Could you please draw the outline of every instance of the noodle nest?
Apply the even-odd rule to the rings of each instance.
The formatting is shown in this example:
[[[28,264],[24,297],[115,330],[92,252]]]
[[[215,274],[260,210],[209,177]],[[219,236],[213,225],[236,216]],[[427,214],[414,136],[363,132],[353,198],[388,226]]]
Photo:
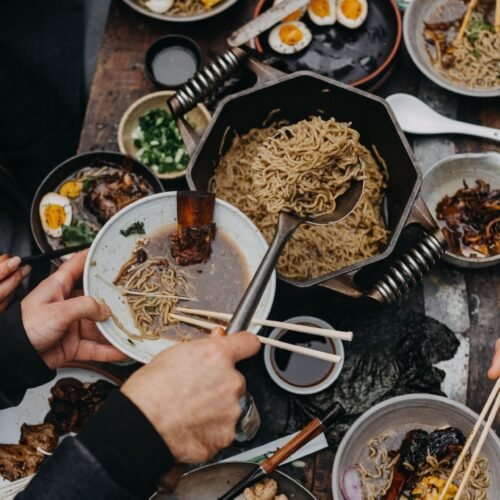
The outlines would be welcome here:
[[[279,273],[288,278],[300,280],[318,277],[348,266],[378,254],[388,241],[389,233],[384,224],[382,210],[386,176],[368,149],[359,142],[359,133],[348,124],[315,117],[290,126],[285,122],[278,122],[263,128],[254,128],[242,136],[236,135],[229,150],[223,155],[209,184],[209,189],[244,212],[259,228],[269,243],[273,238],[279,210],[292,209],[300,213],[313,211],[321,212],[327,207],[331,211],[331,204],[342,191],[339,187],[342,179],[336,175],[349,175],[351,179],[360,178],[362,172],[365,179],[364,192],[356,209],[347,217],[334,225],[326,226],[303,224],[299,227],[283,250],[277,268]],[[289,172],[293,175],[290,183],[284,182]],[[322,176],[322,171],[327,166],[326,184]],[[335,164],[329,173],[327,165]],[[299,181],[307,184],[298,186]],[[290,141],[293,147],[287,147]]]
[[[175,16],[190,16],[206,12],[210,9],[204,5],[201,0],[174,0],[172,7],[164,14]],[[138,0],[138,3],[147,9],[146,0]]]

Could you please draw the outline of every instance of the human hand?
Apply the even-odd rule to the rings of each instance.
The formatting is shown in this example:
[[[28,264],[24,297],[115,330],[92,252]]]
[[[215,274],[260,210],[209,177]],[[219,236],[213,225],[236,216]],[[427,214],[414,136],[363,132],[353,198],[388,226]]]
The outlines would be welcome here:
[[[197,463],[206,461],[223,448],[229,446],[234,439],[236,425],[241,413],[239,399],[245,392],[245,379],[235,368],[235,363],[256,354],[260,348],[260,343],[254,335],[246,332],[242,332],[225,337],[220,337],[179,344],[162,352],[149,363],[133,374],[122,387],[121,391],[141,410],[165,441],[176,460],[182,463]]]
[[[31,272],[31,266],[24,266],[20,267],[21,259],[18,257],[10,257],[6,254],[2,254],[0,257],[0,313],[4,312],[7,308],[11,301],[17,288],[24,278]]]
[[[495,349],[495,353],[493,358],[492,363],[488,372],[488,376],[489,378],[494,380],[500,377],[500,339],[496,339]]]
[[[97,303],[93,298],[82,296],[80,292],[74,290],[75,283],[82,275],[87,251],[77,253],[54,273],[36,287],[21,303],[22,322],[29,340],[47,365],[52,369],[74,360],[113,361],[123,360],[127,357],[110,345],[101,335],[94,322],[106,320],[111,313],[108,307]]]

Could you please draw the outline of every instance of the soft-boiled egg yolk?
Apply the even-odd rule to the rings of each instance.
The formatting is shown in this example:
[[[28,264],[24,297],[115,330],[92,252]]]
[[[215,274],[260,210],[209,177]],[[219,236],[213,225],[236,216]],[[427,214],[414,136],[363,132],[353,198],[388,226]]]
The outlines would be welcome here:
[[[341,8],[342,12],[347,18],[352,19],[358,19],[361,14],[362,10],[362,5],[359,0],[343,0],[341,4]]]
[[[292,24],[286,24],[281,27],[279,31],[279,36],[282,42],[286,44],[291,46],[295,45],[302,40],[304,36],[301,30],[296,26]]]
[[[310,3],[309,7],[312,12],[316,15],[321,18],[326,17],[330,15],[330,5],[328,1],[329,0],[312,0]]]
[[[60,205],[53,204],[49,204],[44,207],[43,214],[44,219],[46,224],[48,228],[53,229],[57,229],[64,225],[66,220],[66,213],[64,208]]]
[[[76,181],[68,181],[63,184],[59,190],[59,193],[62,195],[72,199],[77,198],[80,194],[82,189],[82,185],[80,182]]]

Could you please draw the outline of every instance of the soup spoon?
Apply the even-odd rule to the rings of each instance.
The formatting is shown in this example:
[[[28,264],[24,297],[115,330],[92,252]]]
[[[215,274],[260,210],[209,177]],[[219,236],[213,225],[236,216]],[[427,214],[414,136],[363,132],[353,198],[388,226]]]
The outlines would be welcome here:
[[[500,129],[476,125],[450,119],[438,113],[422,101],[416,97],[408,94],[399,93],[388,96],[387,100],[395,114],[398,121],[402,129],[406,132],[416,134],[443,134],[447,133],[462,134],[480,137],[500,142]]]
[[[338,222],[348,216],[357,206],[363,193],[364,185],[364,180],[355,180],[347,191],[336,199],[336,206],[332,212],[316,216],[300,216],[294,213],[280,212],[274,237],[263,259],[253,277],[226,330],[228,334],[247,329],[263,294],[284,246],[298,227],[303,223],[318,225],[328,225]]]

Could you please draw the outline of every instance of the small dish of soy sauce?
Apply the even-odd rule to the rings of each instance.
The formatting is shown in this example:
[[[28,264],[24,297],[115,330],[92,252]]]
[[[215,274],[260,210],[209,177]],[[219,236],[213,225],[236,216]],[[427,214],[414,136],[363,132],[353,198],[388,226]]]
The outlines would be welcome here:
[[[154,84],[161,88],[171,89],[175,89],[180,87],[195,75],[202,65],[202,56],[201,49],[195,41],[188,37],[177,35],[167,35],[156,40],[149,48],[146,53],[145,62],[145,70],[148,77]]]
[[[317,393],[329,387],[339,376],[343,366],[344,352],[343,343],[339,340],[308,334],[289,331],[279,328],[275,328],[268,337],[292,344],[309,348],[332,354],[337,354],[341,356],[341,361],[335,364],[283,350],[266,345],[264,349],[264,359],[266,368],[271,378],[278,386],[291,393],[304,395]],[[332,329],[331,325],[318,318],[309,316],[300,316],[285,320],[285,322]]]

